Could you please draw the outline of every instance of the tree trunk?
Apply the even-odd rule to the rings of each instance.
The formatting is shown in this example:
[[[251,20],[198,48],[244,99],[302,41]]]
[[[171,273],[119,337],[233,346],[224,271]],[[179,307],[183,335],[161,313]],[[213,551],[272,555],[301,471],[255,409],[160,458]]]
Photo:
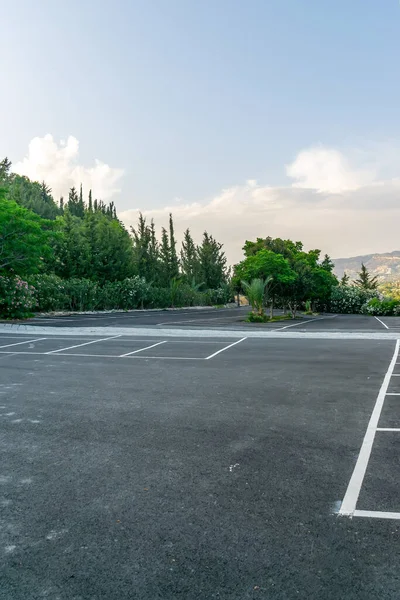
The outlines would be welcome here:
[[[271,321],[273,317],[274,305],[274,300],[275,299],[271,298],[270,309],[270,317]]]

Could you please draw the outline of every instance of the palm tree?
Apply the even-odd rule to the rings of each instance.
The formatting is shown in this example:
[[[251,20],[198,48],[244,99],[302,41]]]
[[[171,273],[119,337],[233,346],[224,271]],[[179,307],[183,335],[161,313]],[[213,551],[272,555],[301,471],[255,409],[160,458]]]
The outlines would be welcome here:
[[[264,316],[264,311],[266,292],[269,284],[273,278],[270,276],[264,280],[260,278],[254,278],[250,283],[242,280],[242,286],[244,290],[245,295],[253,309],[253,313],[260,316]]]

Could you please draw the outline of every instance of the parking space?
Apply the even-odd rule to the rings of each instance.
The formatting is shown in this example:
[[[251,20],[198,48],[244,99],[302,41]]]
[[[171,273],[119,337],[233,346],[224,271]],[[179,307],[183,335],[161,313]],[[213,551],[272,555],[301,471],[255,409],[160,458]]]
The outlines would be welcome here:
[[[0,335],[0,552],[2,592],[7,600],[47,597],[64,600],[76,598],[163,600],[213,598],[226,600],[263,599],[396,600],[400,595],[400,581],[396,573],[400,552],[399,440],[398,423],[400,400],[400,364],[395,340],[325,338],[174,337],[158,336],[98,335]],[[350,515],[339,514],[361,455],[365,471],[357,474],[358,494]],[[373,431],[367,456],[363,450],[366,433]]]
[[[44,337],[20,336],[18,341],[14,338],[3,338],[0,334],[0,354],[25,354],[70,356],[116,358],[134,358],[188,360],[209,360],[217,356],[245,339],[211,340],[194,339],[190,340],[170,338],[165,339],[155,338],[138,339],[134,337],[126,337],[119,335],[102,338],[97,337],[87,338],[68,338]]]

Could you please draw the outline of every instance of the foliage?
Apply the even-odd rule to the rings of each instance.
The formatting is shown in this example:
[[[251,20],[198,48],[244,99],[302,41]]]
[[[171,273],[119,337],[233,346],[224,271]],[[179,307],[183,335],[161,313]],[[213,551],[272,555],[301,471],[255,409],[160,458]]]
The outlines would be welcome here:
[[[264,315],[265,297],[266,292],[268,285],[272,280],[272,276],[270,276],[265,280],[260,278],[256,278],[252,279],[250,283],[242,280],[242,287],[249,302],[253,309],[253,313],[259,316]]]
[[[400,300],[387,298],[382,299],[376,298],[372,298],[362,306],[361,311],[362,313],[377,316],[391,316],[400,313]]]
[[[378,293],[374,290],[365,290],[359,287],[353,285],[351,286],[344,286],[337,286],[332,289],[330,301],[330,310],[335,313],[357,314],[361,312],[363,306],[372,298],[377,297]]]
[[[222,249],[223,245],[215,240],[212,235],[210,235],[206,232],[204,232],[201,245],[197,247],[197,254],[199,269],[199,279],[207,289],[215,289],[228,282],[229,274],[227,268],[227,259]]]
[[[268,316],[264,313],[260,314],[252,312],[249,312],[245,320],[248,322],[257,323],[264,323],[268,321],[269,320]]]
[[[349,285],[350,278],[348,274],[345,272],[342,277],[340,281],[340,285],[344,286]]]
[[[39,216],[6,198],[6,190],[0,188],[0,273],[13,275],[15,274],[24,275],[38,271],[43,263],[44,259],[50,254],[51,226],[50,222],[40,218]]]
[[[4,276],[0,276],[0,317],[8,319],[17,319],[29,317],[36,304],[35,291],[34,287],[29,285],[27,282],[18,277]]]
[[[378,290],[379,288],[379,292],[383,294],[384,296],[398,300],[400,300],[400,281],[392,281],[394,282],[389,282],[379,285]]]
[[[355,280],[355,284],[362,289],[367,290],[373,290],[377,289],[378,283],[377,276],[371,277],[369,272],[364,263],[362,263],[361,270],[359,274],[359,279]]]

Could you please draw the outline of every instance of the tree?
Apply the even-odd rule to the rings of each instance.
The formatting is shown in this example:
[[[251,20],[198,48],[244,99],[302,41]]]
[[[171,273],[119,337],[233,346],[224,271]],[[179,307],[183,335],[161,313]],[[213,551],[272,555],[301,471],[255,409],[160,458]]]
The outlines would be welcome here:
[[[161,241],[159,254],[160,264],[160,282],[162,286],[168,286],[171,280],[170,273],[170,248],[168,235],[166,229],[162,227]]]
[[[0,161],[0,185],[7,183],[9,175],[10,175],[10,171],[12,163],[8,159],[6,156],[4,159]]]
[[[213,237],[206,232],[203,235],[202,244],[197,249],[197,254],[199,266],[199,278],[207,289],[216,289],[226,284],[228,279],[227,260],[222,249],[223,245],[215,240]]]
[[[265,313],[264,314],[265,299],[266,291],[270,282],[273,280],[271,276],[266,279],[266,280],[259,278],[252,279],[250,283],[243,281],[241,283],[246,296],[253,310],[253,313],[259,316],[259,317],[263,317]]]
[[[85,211],[85,205],[83,199],[83,195],[82,184],[80,184],[80,191],[78,205],[78,213],[80,213],[76,215],[82,218],[83,218]]]
[[[89,212],[93,212],[92,194],[92,190],[90,188],[89,192],[88,203],[88,210]]]
[[[186,282],[190,283],[199,283],[200,270],[197,250],[189,229],[184,232],[184,237],[182,243],[181,254],[181,269]]]
[[[7,199],[5,189],[0,187],[0,272],[10,275],[27,275],[38,272],[46,256],[50,255],[51,224],[32,212],[20,206],[15,202]]]
[[[281,297],[285,296],[285,290],[289,284],[292,284],[297,277],[291,268],[288,259],[284,258],[281,254],[277,254],[272,251],[263,248],[255,254],[249,256],[240,263],[234,267],[234,273],[233,282],[238,290],[243,289],[241,285],[241,281],[250,281],[254,279],[261,279],[269,282],[265,292],[266,302],[270,304],[272,318],[273,314],[274,301],[276,297]]]
[[[146,220],[140,212],[139,215],[137,229],[131,227],[133,251],[133,261],[135,266],[135,270],[138,275],[145,278],[149,282],[153,282],[158,280],[159,268],[159,248],[155,233],[154,221],[151,221],[150,226],[147,225]]]
[[[332,273],[335,265],[334,264],[332,260],[329,256],[328,254],[325,254],[323,259],[320,264],[321,268],[330,273]]]
[[[69,192],[68,201],[68,209],[71,215],[78,217],[84,216],[80,214],[79,199],[77,192],[75,187],[71,187]]]
[[[343,286],[344,286],[348,285],[350,278],[349,276],[345,271],[340,281],[340,285]]]
[[[173,218],[170,212],[169,219],[169,239],[170,257],[169,274],[171,280],[178,278],[180,274],[179,271],[179,262],[176,250],[176,243],[174,231]]]
[[[7,195],[9,199],[18,203],[19,205],[32,211],[45,219],[49,219],[53,220],[60,214],[60,210],[53,198],[51,194],[51,189],[44,183],[33,182],[27,177],[11,173],[8,178],[7,183]]]
[[[377,288],[378,284],[378,280],[377,276],[371,277],[369,272],[363,262],[361,266],[361,270],[359,273],[359,279],[355,280],[355,284],[362,289],[367,290],[373,290]]]

